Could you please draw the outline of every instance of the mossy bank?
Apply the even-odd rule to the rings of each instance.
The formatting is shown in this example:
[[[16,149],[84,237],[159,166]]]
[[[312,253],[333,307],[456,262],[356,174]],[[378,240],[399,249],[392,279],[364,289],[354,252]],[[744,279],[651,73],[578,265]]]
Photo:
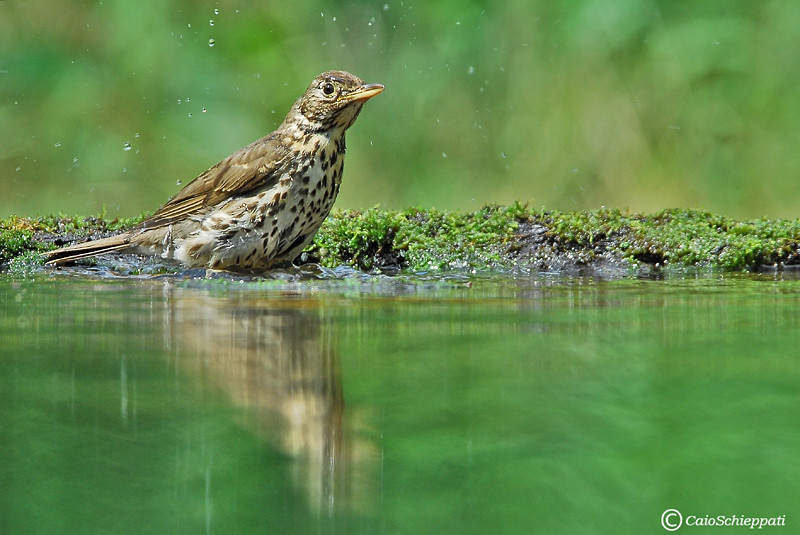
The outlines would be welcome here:
[[[647,215],[609,209],[575,212],[530,209],[522,203],[507,207],[489,206],[469,213],[416,209],[392,211],[378,209],[334,211],[298,262],[314,262],[329,267],[348,265],[364,271],[376,270],[417,272],[444,271],[503,271],[540,270],[572,273],[609,269],[632,271],[670,269],[690,266],[734,270],[790,269],[800,265],[800,220],[736,220],[699,210],[673,209]],[[31,218],[15,216],[0,220],[0,270],[36,270],[43,262],[42,253],[67,243],[108,235],[136,224],[141,218],[109,221],[103,216],[85,218],[57,216]]]

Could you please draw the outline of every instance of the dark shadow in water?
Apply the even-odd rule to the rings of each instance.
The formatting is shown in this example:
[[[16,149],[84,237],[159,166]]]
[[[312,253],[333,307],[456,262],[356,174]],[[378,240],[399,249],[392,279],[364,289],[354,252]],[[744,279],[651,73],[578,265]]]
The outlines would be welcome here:
[[[376,448],[358,433],[355,415],[346,413],[340,365],[335,348],[335,338],[318,303],[311,307],[306,300],[265,298],[261,295],[238,294],[233,297],[199,291],[168,287],[169,312],[165,332],[182,369],[201,377],[204,384],[223,391],[237,407],[244,408],[244,424],[293,459],[292,478],[297,488],[307,495],[311,508],[318,511],[349,510],[364,510],[374,482],[372,467]]]

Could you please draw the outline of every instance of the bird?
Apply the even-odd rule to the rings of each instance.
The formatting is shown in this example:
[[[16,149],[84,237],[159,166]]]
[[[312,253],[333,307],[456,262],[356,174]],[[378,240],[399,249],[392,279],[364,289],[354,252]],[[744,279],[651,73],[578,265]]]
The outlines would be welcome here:
[[[235,152],[204,172],[184,187],[152,215],[124,233],[57,249],[47,253],[46,265],[58,265],[111,252],[158,256],[189,268],[207,268],[217,270],[260,270],[293,262],[312,240],[332,208],[341,184],[345,149],[345,132],[354,123],[366,101],[384,90],[384,84],[368,83],[348,72],[332,70],[316,76],[304,93],[291,107],[284,121],[275,131]]]

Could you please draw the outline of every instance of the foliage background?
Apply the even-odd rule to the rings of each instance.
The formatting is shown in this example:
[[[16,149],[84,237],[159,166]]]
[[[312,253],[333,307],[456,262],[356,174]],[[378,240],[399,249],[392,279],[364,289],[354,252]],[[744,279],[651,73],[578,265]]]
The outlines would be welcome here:
[[[388,89],[368,105],[348,137],[349,155],[338,207],[426,207],[472,210],[486,203],[521,201],[562,210],[611,206],[646,212],[671,207],[702,207],[736,217],[798,217],[800,35],[800,4],[787,0],[678,2],[663,0],[360,1],[270,2],[171,0],[44,0],[0,3],[0,214],[95,213],[126,217],[157,208],[182,185],[231,152],[273,130],[316,73],[332,68],[349,69],[368,81],[384,82]]]

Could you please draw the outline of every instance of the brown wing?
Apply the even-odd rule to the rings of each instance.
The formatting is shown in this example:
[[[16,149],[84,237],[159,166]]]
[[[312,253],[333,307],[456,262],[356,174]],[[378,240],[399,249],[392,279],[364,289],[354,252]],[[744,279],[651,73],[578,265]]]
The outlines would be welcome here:
[[[280,142],[278,137],[273,134],[257,141],[239,150],[206,171],[184,187],[152,216],[141,224],[139,228],[151,228],[164,226],[198,213],[206,207],[214,205],[231,196],[241,194],[276,183],[287,166],[290,151]]]

